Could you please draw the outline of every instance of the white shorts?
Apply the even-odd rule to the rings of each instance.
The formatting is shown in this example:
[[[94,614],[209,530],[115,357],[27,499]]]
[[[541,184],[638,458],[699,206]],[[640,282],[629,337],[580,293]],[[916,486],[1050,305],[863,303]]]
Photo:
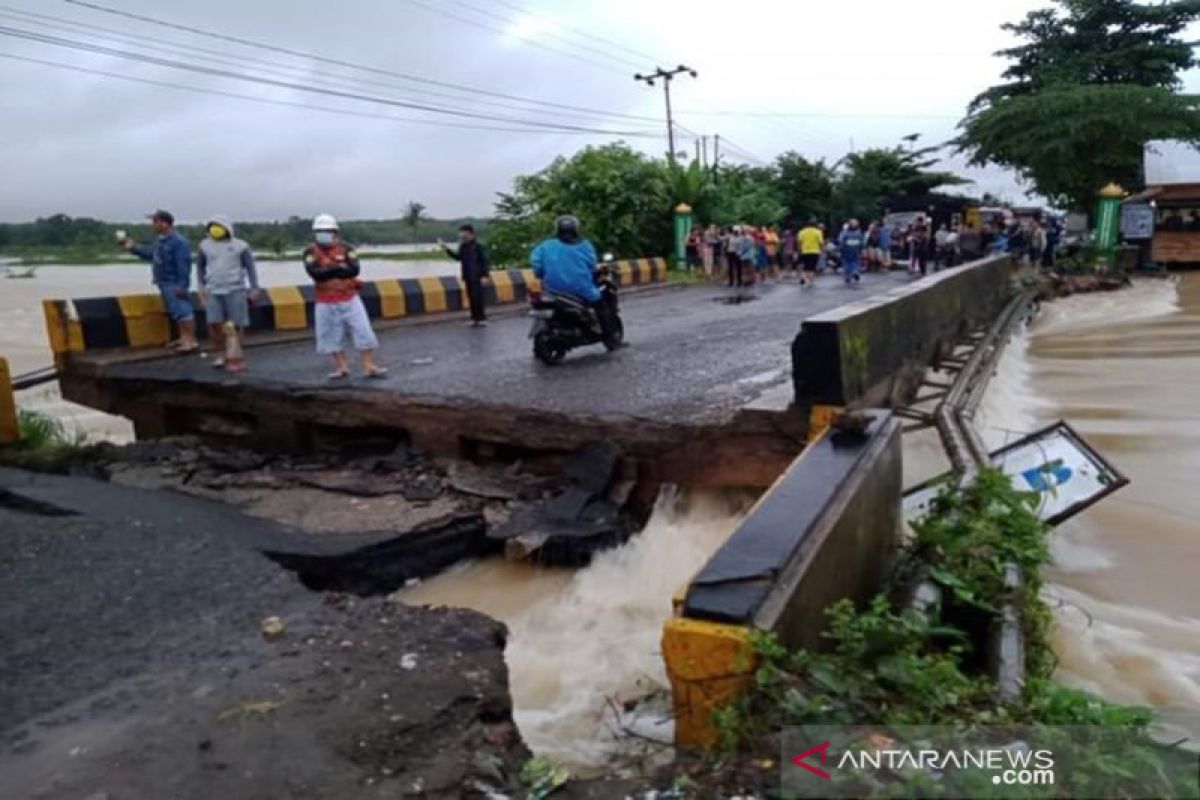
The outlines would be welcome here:
[[[373,350],[379,346],[361,297],[357,297],[341,303],[315,303],[316,344],[318,353],[327,355],[342,352],[348,334],[357,350]]]

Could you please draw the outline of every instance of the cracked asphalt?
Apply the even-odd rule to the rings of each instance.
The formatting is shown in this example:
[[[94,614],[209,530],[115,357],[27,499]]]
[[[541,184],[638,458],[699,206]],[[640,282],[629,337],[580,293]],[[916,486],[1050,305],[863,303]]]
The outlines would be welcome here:
[[[250,348],[250,372],[236,377],[210,368],[208,361],[197,356],[109,366],[105,371],[115,377],[243,383],[266,387],[309,388],[353,388],[496,404],[550,412],[618,414],[667,421],[712,419],[786,381],[790,372],[790,345],[804,318],[911,281],[905,273],[865,275],[859,288],[847,289],[836,275],[822,276],[813,289],[801,289],[793,280],[737,291],[715,286],[671,287],[623,296],[621,312],[625,323],[627,348],[608,354],[598,345],[572,351],[562,365],[547,368],[534,360],[528,336],[529,321],[523,313],[497,313],[487,329],[465,327],[461,317],[426,324],[404,325],[380,330],[379,361],[392,370],[385,380],[368,381],[356,376],[335,385],[324,379],[330,366],[309,341]]]

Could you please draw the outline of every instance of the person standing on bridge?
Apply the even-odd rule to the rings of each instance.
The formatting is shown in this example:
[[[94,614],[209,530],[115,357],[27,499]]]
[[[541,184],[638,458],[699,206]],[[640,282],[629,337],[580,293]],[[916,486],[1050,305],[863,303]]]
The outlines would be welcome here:
[[[235,237],[233,222],[225,215],[212,215],[205,224],[207,236],[199,245],[197,255],[197,275],[201,301],[206,311],[210,339],[214,360],[212,366],[234,372],[245,371],[246,365],[241,345],[243,332],[250,324],[249,303],[257,301],[260,289],[255,261],[250,246],[244,241]],[[231,323],[238,345],[226,360],[226,332],[225,325]]]
[[[178,328],[179,340],[171,346],[180,354],[193,353],[199,349],[195,326],[194,311],[189,298],[191,263],[190,247],[187,241],[175,228],[175,221],[172,213],[159,209],[149,216],[157,237],[155,243],[150,247],[138,245],[129,237],[123,238],[120,243],[127,250],[137,257],[152,263],[153,282],[158,288],[168,315]]]
[[[439,244],[450,257],[460,262],[462,279],[466,287],[472,327],[482,327],[488,325],[485,306],[486,301],[485,288],[490,282],[489,274],[490,264],[486,250],[478,241],[474,227],[469,223],[464,223],[458,228],[460,247],[456,251],[439,240]]]
[[[798,235],[802,272],[800,281],[802,286],[810,286],[814,284],[825,243],[823,230],[818,226],[815,218],[811,218],[808,222],[800,231]]]
[[[857,218],[851,218],[839,236],[838,241],[839,254],[842,264],[844,281],[847,286],[854,286],[858,284],[861,278],[860,273],[860,257],[866,243],[864,232],[860,228],[860,224]]]
[[[374,362],[374,351],[379,345],[359,293],[361,283],[358,279],[360,267],[355,250],[341,241],[338,222],[331,215],[321,214],[313,221],[314,241],[304,251],[303,258],[306,271],[315,283],[315,321],[317,349],[319,353],[332,356],[335,370],[327,376],[333,381],[349,377],[349,365],[344,348],[346,337],[350,338],[360,354],[363,374],[368,378],[382,378],[388,371]]]

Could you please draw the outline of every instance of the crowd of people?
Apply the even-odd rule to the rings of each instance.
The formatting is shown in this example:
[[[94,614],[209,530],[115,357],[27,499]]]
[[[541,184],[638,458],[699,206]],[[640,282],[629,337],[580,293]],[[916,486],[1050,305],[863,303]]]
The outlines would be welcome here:
[[[889,225],[879,218],[864,225],[857,219],[848,219],[833,237],[824,224],[812,218],[801,228],[745,225],[693,227],[685,241],[686,267],[731,287],[743,287],[770,280],[781,280],[788,271],[797,277],[801,286],[812,286],[818,274],[838,270],[847,285],[858,285],[862,272],[889,271],[901,263],[914,275],[926,275],[931,270],[946,269],[991,254],[1006,252],[1025,263],[1051,267],[1063,235],[1058,220],[1035,218],[1022,222],[984,223],[979,226],[957,222],[934,226],[928,217],[918,216],[906,225]]]
[[[247,369],[243,346],[244,331],[250,326],[252,308],[263,296],[251,245],[236,236],[231,218],[217,214],[207,219],[195,260],[198,292],[191,293],[193,260],[190,243],[176,228],[173,214],[160,209],[149,216],[156,237],[152,244],[140,245],[120,231],[118,244],[152,265],[152,279],[180,336],[169,346],[179,354],[199,353],[195,304],[205,311],[213,367],[239,373]],[[362,297],[361,267],[355,247],[342,239],[338,221],[329,214],[319,214],[312,222],[312,238],[301,255],[306,274],[313,282],[314,326],[317,352],[331,358],[334,367],[327,377],[336,381],[350,377],[347,343],[358,353],[364,378],[383,378],[389,371],[374,360],[378,342]],[[531,252],[533,271],[548,292],[575,298],[595,311],[600,330],[608,337],[616,324],[594,281],[599,259],[593,243],[581,234],[579,220],[566,214],[556,219],[554,233]],[[460,262],[471,327],[487,326],[485,288],[489,283],[490,259],[472,224],[461,224],[457,248],[438,241],[448,256]]]

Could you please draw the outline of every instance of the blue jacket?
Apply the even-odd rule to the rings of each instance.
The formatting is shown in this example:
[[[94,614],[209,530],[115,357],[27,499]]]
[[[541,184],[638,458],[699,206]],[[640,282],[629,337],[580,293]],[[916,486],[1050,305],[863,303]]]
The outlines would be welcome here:
[[[845,259],[852,260],[857,260],[865,244],[865,233],[860,229],[851,229],[847,228],[840,233],[838,240],[838,244],[841,256]]]
[[[130,251],[135,255],[152,263],[153,282],[157,285],[174,285],[186,288],[190,285],[191,263],[190,247],[185,237],[175,231],[163,236],[159,236],[152,246],[136,246]]]
[[[532,253],[531,258],[534,274],[541,280],[546,291],[578,298],[588,302],[596,302],[602,297],[595,283],[594,274],[597,264],[597,255],[594,247],[589,240],[584,239],[572,244],[565,243],[556,238],[549,238],[536,246]]]

